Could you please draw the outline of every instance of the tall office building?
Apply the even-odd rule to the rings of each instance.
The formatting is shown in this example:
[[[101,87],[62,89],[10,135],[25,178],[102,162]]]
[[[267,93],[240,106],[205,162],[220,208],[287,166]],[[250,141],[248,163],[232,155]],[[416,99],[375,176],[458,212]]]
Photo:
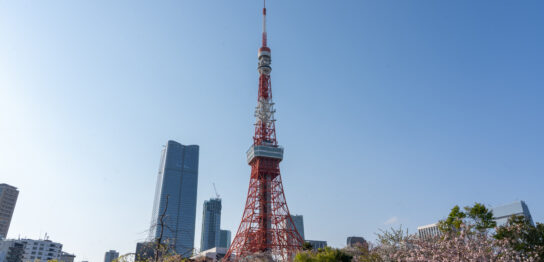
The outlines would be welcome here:
[[[298,232],[304,241],[305,238],[304,233],[304,229],[303,216],[301,215],[291,215],[292,220],[294,224],[295,228]],[[292,224],[291,226],[289,219],[288,221],[290,228],[292,228]]]
[[[201,240],[200,247],[201,251],[207,250],[219,246],[220,240],[220,232],[221,210],[221,198],[212,198],[212,199],[204,201],[202,221],[202,225]]]
[[[218,247],[225,248],[230,248],[231,240],[231,231],[227,230],[220,230],[220,239]]]
[[[118,252],[114,250],[111,250],[105,253],[105,255],[104,262],[112,262],[119,257],[119,253]]]
[[[492,210],[497,226],[505,225],[510,217],[515,215],[520,216],[524,216],[533,226],[534,224],[531,215],[529,211],[528,207],[524,201],[518,201],[511,203],[492,208]]]
[[[16,187],[11,186],[7,184],[0,184],[0,238],[7,238],[7,235],[13,214],[18,196],[19,192]]]
[[[152,215],[151,232],[150,238],[155,239],[160,236],[162,231],[163,242],[168,244],[180,255],[184,257],[189,257],[193,254],[194,244],[197,190],[198,174],[199,146],[195,145],[190,145],[186,146],[174,141],[169,140],[162,152],[155,194],[155,198]]]

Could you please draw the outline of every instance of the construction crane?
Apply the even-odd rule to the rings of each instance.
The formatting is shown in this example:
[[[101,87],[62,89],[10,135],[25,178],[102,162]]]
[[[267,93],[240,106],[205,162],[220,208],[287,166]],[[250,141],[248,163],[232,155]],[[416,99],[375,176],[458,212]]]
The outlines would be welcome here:
[[[213,184],[213,187],[215,192],[216,198],[218,198],[219,200],[220,196],[217,191],[216,188],[215,183],[211,183]]]

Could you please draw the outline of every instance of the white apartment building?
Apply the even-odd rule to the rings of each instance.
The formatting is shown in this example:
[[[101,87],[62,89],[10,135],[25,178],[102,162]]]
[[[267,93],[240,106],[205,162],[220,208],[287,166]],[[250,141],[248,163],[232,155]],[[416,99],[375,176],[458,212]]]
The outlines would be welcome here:
[[[442,233],[438,227],[438,223],[433,223],[435,224],[424,225],[426,226],[421,226],[417,228],[419,237],[422,239],[431,239],[435,237],[440,236]]]
[[[37,261],[42,262],[47,262],[48,260],[59,259],[61,255],[62,251],[62,244],[54,242],[48,239],[44,240],[20,239],[22,240],[18,240],[19,243],[23,243],[25,245],[24,249],[23,262],[33,262]]]

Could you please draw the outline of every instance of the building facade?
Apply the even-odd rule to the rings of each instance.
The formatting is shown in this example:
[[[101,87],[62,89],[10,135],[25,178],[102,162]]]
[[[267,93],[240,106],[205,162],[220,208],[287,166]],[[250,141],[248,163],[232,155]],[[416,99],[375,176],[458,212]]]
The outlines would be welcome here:
[[[193,254],[195,229],[197,188],[198,178],[199,146],[195,145],[190,145],[186,146],[174,141],[170,140],[162,152],[156,187],[154,204],[152,213],[151,232],[150,238],[155,239],[162,234],[163,238],[163,243],[168,243],[176,252],[184,257],[189,257]]]
[[[114,250],[111,250],[105,253],[105,255],[104,262],[112,262],[119,257],[119,253],[118,252]]]
[[[231,231],[227,230],[220,230],[220,239],[218,247],[225,248],[230,248],[231,240]]]
[[[217,198],[212,198],[212,199],[204,201],[203,209],[202,224],[201,239],[200,248],[202,251],[210,249],[219,246],[220,240],[220,232],[221,210],[222,206],[221,203],[221,199]]]
[[[68,253],[64,252],[61,252],[61,254],[58,260],[60,262],[74,262],[76,256],[73,254]]]
[[[305,240],[304,229],[303,215],[291,215],[295,228],[298,232],[302,238],[304,240]],[[292,227],[292,225],[289,226]],[[290,222],[289,223],[290,225]]]
[[[151,242],[138,242],[136,246],[135,257],[135,261],[146,261],[152,259],[154,256],[154,247],[155,243]]]
[[[438,223],[434,223],[432,224],[426,225],[417,227],[418,233],[419,238],[424,239],[431,239],[435,237],[439,236],[443,233],[439,230]]]
[[[367,245],[367,244],[366,240],[362,237],[352,236],[348,237],[347,238],[347,245],[348,247],[363,246]]]
[[[0,237],[0,261],[5,262],[23,262],[24,250],[25,245],[19,241],[15,240],[2,240]]]
[[[508,219],[513,216],[524,216],[533,226],[534,224],[530,213],[528,207],[524,201],[518,201],[511,203],[492,208],[493,215],[498,227],[507,223]]]
[[[311,240],[306,240],[305,242],[309,243],[313,248],[314,250],[318,250],[318,249],[327,247],[327,241]]]
[[[62,251],[62,244],[58,243],[52,241],[47,239],[43,240],[22,239],[16,241],[23,244],[24,244],[24,249],[23,262],[46,262],[50,260],[57,260],[60,258]]]
[[[16,187],[11,186],[3,183],[4,184],[0,184],[0,238],[7,238],[7,235],[13,214],[17,200],[19,192]]]
[[[215,247],[210,249],[201,251],[201,252],[190,258],[197,261],[210,261],[214,262],[219,261],[225,256],[228,249],[219,247]]]

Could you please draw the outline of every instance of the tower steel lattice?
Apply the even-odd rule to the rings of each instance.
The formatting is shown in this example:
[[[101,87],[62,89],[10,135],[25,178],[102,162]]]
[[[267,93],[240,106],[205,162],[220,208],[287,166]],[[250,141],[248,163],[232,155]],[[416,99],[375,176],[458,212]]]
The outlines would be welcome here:
[[[277,261],[290,261],[296,252],[302,248],[303,240],[295,227],[287,206],[281,178],[279,165],[283,158],[283,148],[278,145],[276,138],[275,124],[270,75],[271,71],[271,50],[267,45],[266,18],[266,4],[263,10],[263,22],[262,45],[258,51],[258,58],[259,84],[257,106],[255,110],[256,123],[253,144],[247,152],[247,160],[251,168],[250,180],[246,203],[241,222],[235,237],[224,259],[228,261],[238,261],[260,253],[270,257]]]

